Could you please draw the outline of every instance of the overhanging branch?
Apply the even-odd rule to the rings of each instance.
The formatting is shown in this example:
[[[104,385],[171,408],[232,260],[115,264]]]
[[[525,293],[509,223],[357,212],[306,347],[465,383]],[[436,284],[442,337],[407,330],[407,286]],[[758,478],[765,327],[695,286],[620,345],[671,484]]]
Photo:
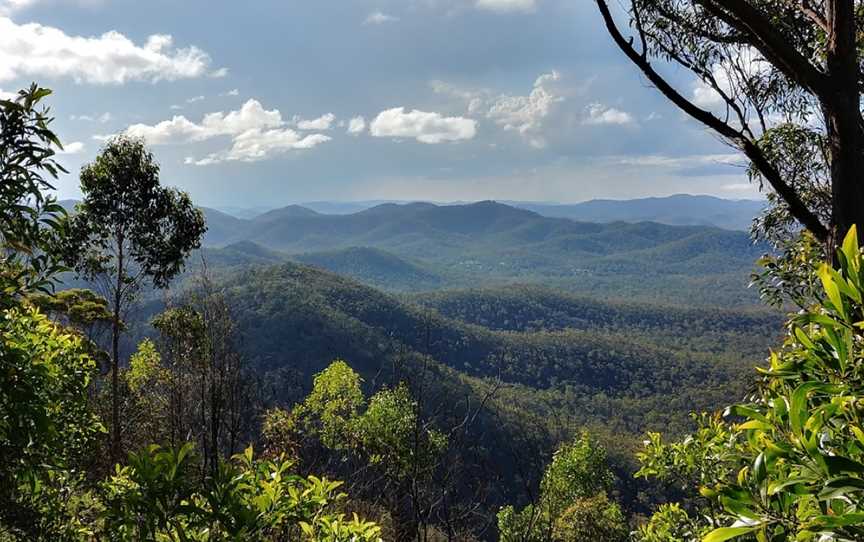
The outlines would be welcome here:
[[[829,236],[828,228],[822,224],[818,217],[808,209],[794,188],[784,181],[778,170],[767,158],[755,142],[743,133],[723,121],[710,112],[696,106],[673,87],[653,68],[646,54],[642,54],[633,47],[632,40],[628,40],[620,31],[611,14],[606,0],[595,0],[608,31],[619,48],[640,70],[644,75],[663,95],[691,117],[713,130],[735,147],[742,151],[788,206],[791,214],[819,239],[825,241]]]

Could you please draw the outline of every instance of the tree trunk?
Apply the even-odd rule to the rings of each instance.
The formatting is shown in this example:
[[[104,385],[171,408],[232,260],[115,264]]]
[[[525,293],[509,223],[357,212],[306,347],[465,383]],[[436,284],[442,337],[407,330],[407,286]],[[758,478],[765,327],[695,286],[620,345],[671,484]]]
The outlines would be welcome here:
[[[826,120],[828,144],[830,149],[833,210],[833,245],[840,243],[851,226],[857,225],[860,230],[864,225],[864,185],[860,177],[864,172],[864,150],[862,146],[862,129],[860,125],[860,93],[858,85],[858,69],[854,0],[829,0],[825,2],[826,20],[830,31],[826,45],[826,66],[830,79],[831,93],[822,103]]]
[[[110,455],[112,463],[116,464],[120,461],[121,449],[119,412],[119,350],[120,320],[123,280],[123,238],[121,234],[118,238],[118,248],[116,289],[114,293],[114,305],[112,329],[112,377],[111,381],[112,391],[112,421]]]

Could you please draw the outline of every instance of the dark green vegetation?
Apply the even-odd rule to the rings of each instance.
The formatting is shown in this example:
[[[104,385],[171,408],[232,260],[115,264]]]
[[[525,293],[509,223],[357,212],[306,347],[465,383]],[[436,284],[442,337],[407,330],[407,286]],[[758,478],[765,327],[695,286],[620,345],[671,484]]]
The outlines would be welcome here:
[[[676,299],[675,292],[688,291],[688,304],[737,306],[756,303],[756,294],[746,290],[747,277],[766,247],[754,245],[746,233],[696,226],[678,227],[652,223],[584,223],[545,216],[490,201],[467,205],[439,206],[422,203],[401,205],[386,204],[349,215],[323,215],[294,207],[273,211],[251,220],[243,220],[215,211],[205,209],[210,227],[204,245],[215,247],[250,241],[268,249],[354,277],[366,283],[396,291],[518,283],[541,283],[598,297],[640,299],[650,301]]]
[[[149,272],[156,288],[180,271],[201,222],[186,198],[181,197],[191,236],[180,248],[149,236],[128,276],[123,274],[124,234],[69,236],[63,226],[89,219],[86,204],[69,220],[46,199],[46,232],[26,226],[42,217],[13,204],[5,211],[23,226],[9,253],[25,242],[50,252],[74,239],[82,254],[97,254],[98,273],[79,268],[79,275],[98,280],[109,275],[129,298],[122,322],[114,305],[87,291],[44,292],[42,259],[6,258],[0,270],[27,280],[7,280],[0,323],[0,422],[0,540],[256,541],[498,540],[527,542],[725,540],[852,540],[860,538],[863,442],[859,377],[864,263],[853,227],[837,259],[838,270],[818,264],[817,248],[805,234],[762,281],[806,309],[789,321],[783,347],[765,363],[758,362],[781,331],[778,315],[763,309],[686,307],[591,297],[535,285],[489,284],[482,288],[417,293],[417,282],[445,280],[404,257],[370,248],[288,255],[246,239],[204,251],[164,296],[134,281]],[[582,228],[605,265],[618,261],[622,275],[655,266],[693,275],[709,263],[732,276],[739,246],[717,230],[641,224],[601,226],[564,221],[561,229]],[[395,247],[417,247],[419,240],[453,240],[452,252],[473,249],[476,237],[513,239],[514,231],[544,226],[544,217],[491,203],[470,206],[385,206],[368,212],[394,229],[400,222],[422,226],[417,237]],[[297,220],[325,220],[303,209],[289,208],[271,213],[258,223],[273,227]],[[330,271],[286,259],[307,259],[400,291],[388,293]],[[139,143],[106,148],[122,162],[147,154]],[[690,411],[715,411],[746,392],[747,403],[728,408],[726,421],[710,413],[691,419]],[[112,362],[99,371],[106,327],[112,328]],[[153,181],[128,187],[135,202],[159,185]],[[141,205],[144,220],[159,205]],[[753,382],[752,365],[760,366],[761,380]],[[615,243],[618,227],[631,235]],[[107,439],[105,420],[117,430]],[[664,441],[695,431],[678,443]]]

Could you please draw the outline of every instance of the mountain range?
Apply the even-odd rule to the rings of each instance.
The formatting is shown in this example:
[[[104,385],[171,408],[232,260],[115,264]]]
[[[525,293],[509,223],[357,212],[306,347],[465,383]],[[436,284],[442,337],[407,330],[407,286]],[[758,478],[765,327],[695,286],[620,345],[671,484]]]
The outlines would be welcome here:
[[[753,218],[765,208],[764,200],[734,200],[702,195],[677,194],[672,196],[622,200],[598,199],[572,204],[516,201],[501,201],[511,206],[534,211],[544,216],[602,223],[619,221],[630,222],[650,221],[671,225],[695,225],[712,226],[733,230],[748,230]],[[337,202],[321,201],[302,203],[303,207],[322,214],[352,214],[387,203],[409,203],[390,200],[372,200],[352,202]],[[260,207],[249,208],[235,207],[219,207],[218,210],[236,217],[251,219],[272,209]],[[456,206],[466,202],[454,202]]]

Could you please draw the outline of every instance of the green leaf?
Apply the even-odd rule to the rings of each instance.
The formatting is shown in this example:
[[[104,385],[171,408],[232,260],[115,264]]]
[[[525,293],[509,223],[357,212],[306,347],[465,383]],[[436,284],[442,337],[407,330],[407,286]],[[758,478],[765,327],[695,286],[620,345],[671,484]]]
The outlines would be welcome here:
[[[749,527],[725,527],[716,529],[708,534],[703,538],[703,542],[722,542],[744,535],[754,532],[759,526],[751,526]]]

